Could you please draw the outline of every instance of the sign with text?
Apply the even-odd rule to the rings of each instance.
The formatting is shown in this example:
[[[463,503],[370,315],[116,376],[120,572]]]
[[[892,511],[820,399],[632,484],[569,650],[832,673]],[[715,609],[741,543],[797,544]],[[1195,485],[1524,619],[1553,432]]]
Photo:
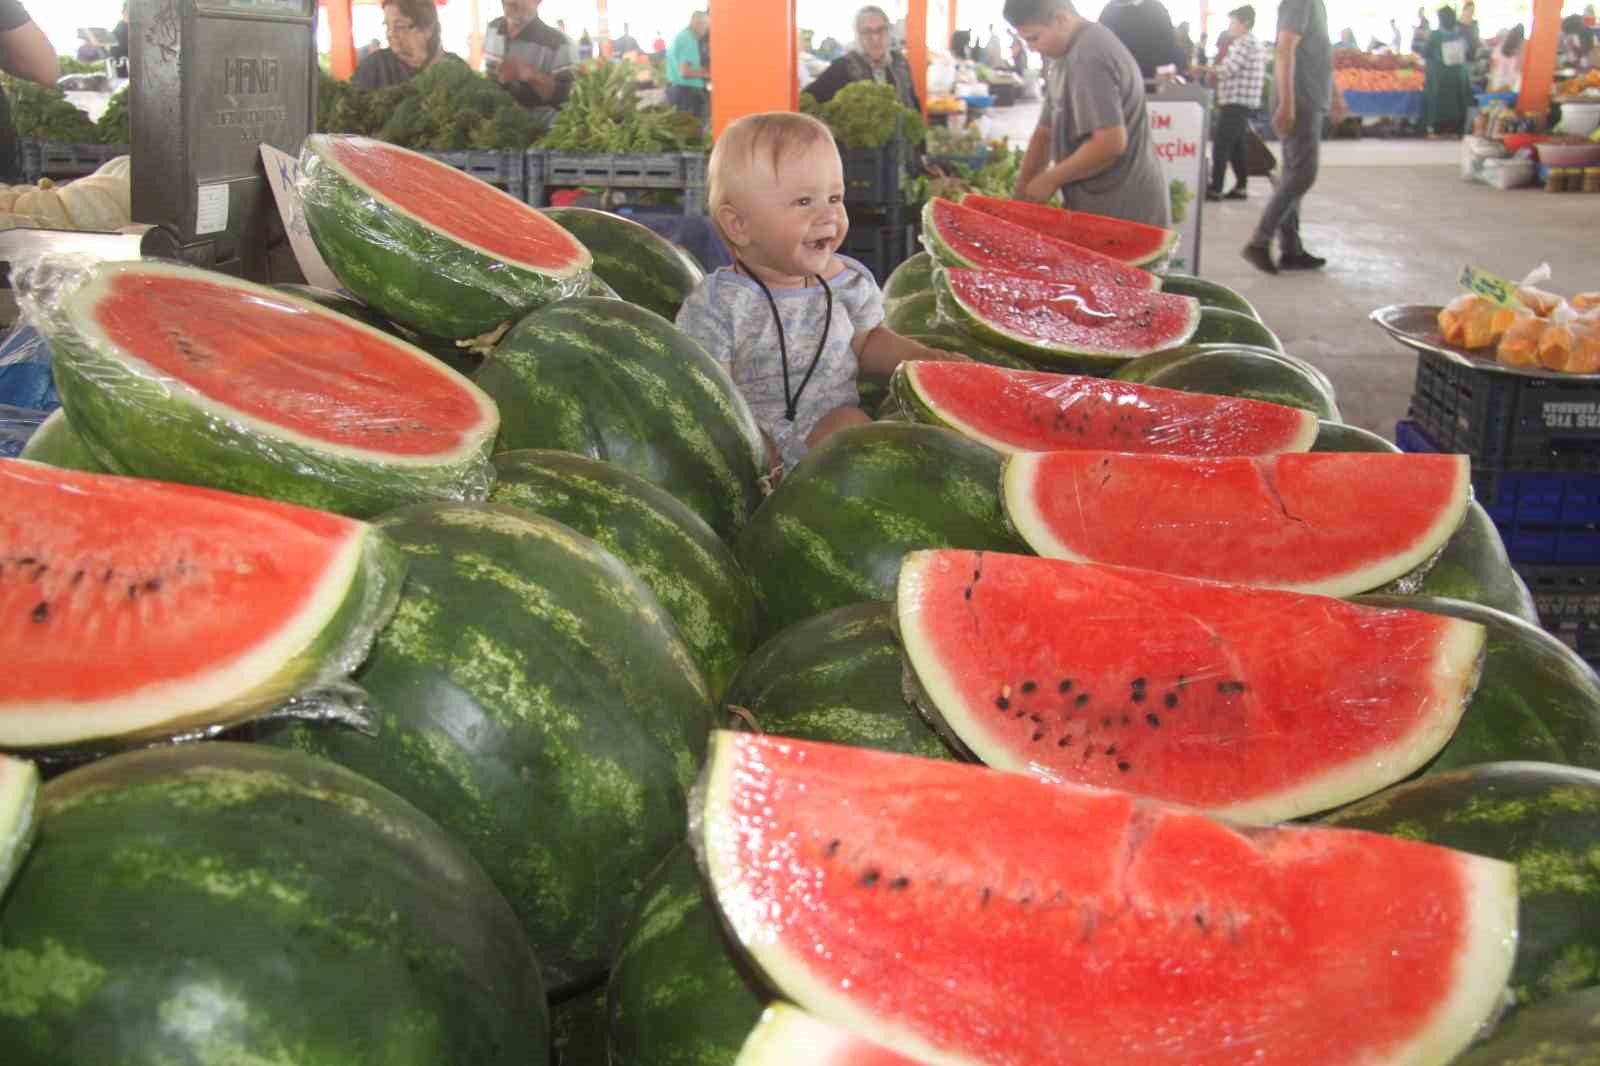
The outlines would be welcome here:
[[[296,261],[309,284],[334,291],[341,291],[341,286],[315,247],[305,221],[303,208],[296,184],[300,171],[296,158],[263,142],[259,147],[263,165]]]
[[[1204,201],[1206,146],[1206,106],[1197,100],[1162,99],[1158,96],[1148,100],[1147,107],[1151,128],[1152,144],[1171,198],[1172,226],[1182,234],[1168,268],[1175,272],[1199,274],[1200,216]]]
[[[1523,311],[1527,308],[1517,297],[1518,286],[1511,282],[1470,265],[1463,267],[1457,282],[1462,288],[1494,304],[1513,311]]]

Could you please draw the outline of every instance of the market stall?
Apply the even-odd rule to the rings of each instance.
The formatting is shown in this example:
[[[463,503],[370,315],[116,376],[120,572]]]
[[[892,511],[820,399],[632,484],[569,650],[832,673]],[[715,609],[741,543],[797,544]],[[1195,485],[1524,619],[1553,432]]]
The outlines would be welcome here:
[[[1389,118],[1417,122],[1422,118],[1424,63],[1419,56],[1384,53],[1367,53],[1345,49],[1335,51],[1335,85],[1342,90],[1351,115],[1363,119]]]

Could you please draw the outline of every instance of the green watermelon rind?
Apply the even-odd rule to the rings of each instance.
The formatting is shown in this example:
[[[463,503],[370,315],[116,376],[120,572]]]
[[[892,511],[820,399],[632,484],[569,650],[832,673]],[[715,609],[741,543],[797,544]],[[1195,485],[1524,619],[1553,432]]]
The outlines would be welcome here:
[[[935,262],[932,256],[926,251],[919,251],[909,257],[896,267],[886,280],[882,290],[882,295],[886,305],[917,294],[931,290],[932,272]]]
[[[1244,396],[1309,410],[1325,421],[1343,422],[1331,383],[1324,373],[1306,361],[1269,348],[1247,345],[1217,344],[1188,344],[1127,361],[1112,373],[1121,380],[1220,395]],[[1242,387],[1229,370],[1250,369],[1252,364],[1263,368],[1274,363],[1284,371],[1273,371],[1269,387],[1259,387],[1247,381]],[[1206,371],[1204,388],[1193,382],[1181,385],[1168,384],[1170,375],[1193,372],[1196,367]],[[1229,357],[1234,357],[1238,366],[1230,367]]]
[[[1157,227],[1141,223],[1125,223],[1110,216],[1096,216],[1096,223],[1102,230],[1111,224],[1119,224],[1115,228],[1128,227],[1124,232],[1131,231],[1144,235],[1149,230],[1158,230],[1163,234],[1159,243],[1145,251],[1130,258],[1099,248],[1080,240],[1074,240],[1072,236],[1045,231],[1047,235],[1070,244],[1086,247],[1132,266],[1160,273],[1157,265],[1167,262],[1182,239],[1182,230],[1170,227]],[[1004,201],[1004,197],[992,197],[981,194],[969,194],[960,200],[963,205],[970,205],[983,212],[1013,223],[1028,226],[1028,222],[1021,218],[1012,218],[1000,211],[996,211],[986,203],[974,203],[974,197],[981,201]],[[1063,214],[1069,216],[1094,214],[1087,212],[1064,211]],[[1045,206],[1028,204],[1028,208]],[[1163,288],[1165,288],[1165,274],[1163,274]]]
[[[578,239],[592,255],[595,281],[606,286],[620,299],[642,306],[672,321],[686,298],[704,276],[704,271],[688,252],[640,223],[609,212],[579,207],[550,207],[542,211]],[[592,288],[590,295],[606,295]]]
[[[1203,307],[1212,307],[1240,312],[1258,320],[1262,320],[1258,311],[1243,295],[1232,289],[1219,283],[1199,278],[1193,275],[1165,273],[1163,277],[1162,291],[1190,296],[1199,300]]]
[[[6,889],[26,857],[36,837],[39,811],[40,774],[35,763],[0,753],[0,900],[4,899]]]
[[[105,466],[97,460],[82,436],[73,428],[67,418],[65,408],[61,407],[52,412],[39,426],[23,447],[18,458],[39,462],[61,469],[70,469],[93,473],[109,472]]]
[[[936,217],[937,207],[942,201],[938,198],[931,198],[924,205],[922,212],[922,242],[925,249],[936,263],[946,268],[994,269],[993,266],[975,262],[964,256],[941,235]],[[1161,291],[1163,284],[1162,276],[1139,266],[1118,261],[1117,266],[1143,274],[1149,278],[1149,284],[1142,286],[1125,286],[1138,291]],[[986,217],[997,227],[1009,227],[1015,224],[991,215]],[[1101,255],[1082,248],[1081,253],[1094,255],[1099,260]],[[1038,277],[1036,273],[1030,273],[1025,276]]]
[[[935,332],[905,334],[906,338],[923,344],[928,347],[968,356],[975,361],[1012,369],[1027,370],[1035,369],[1033,364],[1010,350],[970,337],[953,325],[940,323]]]
[[[72,424],[96,459],[109,469],[149,478],[222,489],[365,518],[404,504],[427,499],[463,500],[484,498],[493,482],[488,456],[500,421],[493,401],[469,381],[404,341],[307,301],[244,281],[150,261],[100,264],[90,279],[64,298],[57,312],[40,325],[51,340],[55,380]],[[448,375],[480,410],[480,423],[462,433],[463,442],[452,452],[432,457],[395,455],[318,440],[235,409],[169,377],[109,338],[92,319],[93,301],[119,273],[145,273],[225,285],[279,304],[292,302],[371,334],[433,374]]]
[[[1534,597],[1513,566],[1498,530],[1482,505],[1473,501],[1460,526],[1427,572],[1409,594],[1467,601],[1506,612],[1535,627],[1540,621]]]
[[[1558,996],[1518,1010],[1496,1028],[1485,1042],[1472,1047],[1452,1062],[1452,1066],[1597,1066],[1600,1062],[1600,985]]]
[[[385,317],[428,336],[459,340],[480,336],[555,300],[588,292],[592,266],[592,255],[574,237],[571,262],[559,269],[538,269],[497,256],[415,217],[378,190],[363,185],[333,158],[330,146],[336,135],[316,134],[307,137],[300,158],[302,174],[299,184],[306,222],[317,249],[342,285]],[[533,208],[489,184],[480,183],[482,196],[503,201],[507,212],[534,212]],[[430,167],[446,165],[394,145],[353,137],[336,138],[415,157]]]
[[[1349,424],[1320,419],[1316,438],[1310,450],[1316,452],[1348,453],[1353,452],[1382,453],[1398,453],[1400,448],[1375,433]]]
[[[1185,343],[1192,344],[1219,344],[1244,345],[1267,348],[1282,354],[1285,348],[1278,336],[1257,317],[1236,310],[1202,306],[1200,320],[1194,333]]]

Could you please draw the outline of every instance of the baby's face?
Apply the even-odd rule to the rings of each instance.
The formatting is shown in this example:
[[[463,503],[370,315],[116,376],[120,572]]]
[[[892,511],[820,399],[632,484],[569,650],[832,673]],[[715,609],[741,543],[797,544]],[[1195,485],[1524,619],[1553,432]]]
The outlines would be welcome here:
[[[750,242],[739,251],[746,263],[795,280],[824,272],[848,231],[848,219],[843,205],[844,183],[840,156],[830,141],[820,141],[807,148],[788,152],[775,175],[769,159],[756,160],[734,200],[748,220]]]

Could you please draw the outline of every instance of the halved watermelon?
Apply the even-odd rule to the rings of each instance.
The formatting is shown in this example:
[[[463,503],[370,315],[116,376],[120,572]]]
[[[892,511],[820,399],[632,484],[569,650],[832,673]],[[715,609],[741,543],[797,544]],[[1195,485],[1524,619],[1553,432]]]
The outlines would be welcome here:
[[[1102,284],[1040,279],[994,270],[947,269],[935,272],[935,291],[939,313],[981,339],[995,341],[1021,353],[1034,363],[1102,374],[1113,372],[1134,358],[1185,344],[1200,321],[1200,305],[1192,298]]]
[[[1516,871],[1508,864],[1424,844],[1359,832],[1300,827],[1242,829],[1122,793],[1055,784],[963,765],[772,737],[718,733],[694,808],[692,830],[720,908],[746,950],[781,992],[821,1018],[917,1060],[938,1064],[1206,1066],[1441,1065],[1466,1045],[1502,1000],[1516,940]]]
[[[1332,596],[1354,595],[1405,578],[1398,590],[1417,584],[1459,525],[1472,498],[1468,456],[1367,453],[1307,453],[1260,457],[1201,458],[1080,451],[1012,455],[1001,478],[1007,518],[1034,551],[1050,558],[1138,567],[1172,574]]]
[[[1089,785],[1119,788],[1245,820],[1268,821],[1297,817],[1369,795],[1419,768],[1450,739],[1478,680],[1486,633],[1478,624],[1418,611],[1368,608],[1325,598],[1170,577],[1151,572],[992,553],[944,550],[908,554],[899,578],[896,609],[916,700],[954,741],[991,766]]]
[[[1093,250],[1065,242],[942,198],[933,198],[923,209],[923,241],[931,256],[948,266],[999,270],[1052,281],[1113,285],[1154,291],[1161,287],[1161,279],[1156,275]]]
[[[490,331],[556,299],[588,293],[593,262],[591,254],[575,237],[536,209],[482,181],[419,153],[364,137],[317,134],[307,137],[301,155],[300,191],[311,237],[341,284],[387,318],[432,337],[467,339]]]
[[[117,472],[256,495],[363,517],[422,500],[482,500],[493,482],[489,456],[500,422],[493,400],[469,381],[407,342],[299,297],[197,268],[151,260],[97,264],[61,287],[23,297],[28,317],[51,341],[57,383],[74,428],[98,460]]]
[[[1046,235],[1105,255],[1130,265],[1144,267],[1164,261],[1181,238],[1180,231],[1086,212],[1067,210],[1048,205],[991,197],[974,193],[962,198],[962,205]]]
[[[891,389],[901,408],[918,420],[947,426],[1004,454],[1084,448],[1199,456],[1267,455],[1308,450],[1317,438],[1319,422],[1310,412],[1252,400],[1213,397],[1098,378],[1007,369],[975,363],[907,361],[899,365],[891,379]]]
[[[405,565],[395,547],[366,523],[303,508],[197,488],[63,470],[21,460],[0,460],[0,615],[12,620],[0,630],[0,662],[7,664],[0,690],[0,748],[39,748],[99,739],[157,736],[244,720],[306,690],[344,678],[358,667],[398,600]]]
[[[40,778],[37,768],[32,762],[0,754],[0,898],[4,898],[5,890],[31,848],[37,825],[37,801]]]
[[[830,1024],[787,1003],[775,1003],[765,1011],[742,1048],[734,1066],[917,1066],[921,1060],[908,1058],[882,1045]]]

